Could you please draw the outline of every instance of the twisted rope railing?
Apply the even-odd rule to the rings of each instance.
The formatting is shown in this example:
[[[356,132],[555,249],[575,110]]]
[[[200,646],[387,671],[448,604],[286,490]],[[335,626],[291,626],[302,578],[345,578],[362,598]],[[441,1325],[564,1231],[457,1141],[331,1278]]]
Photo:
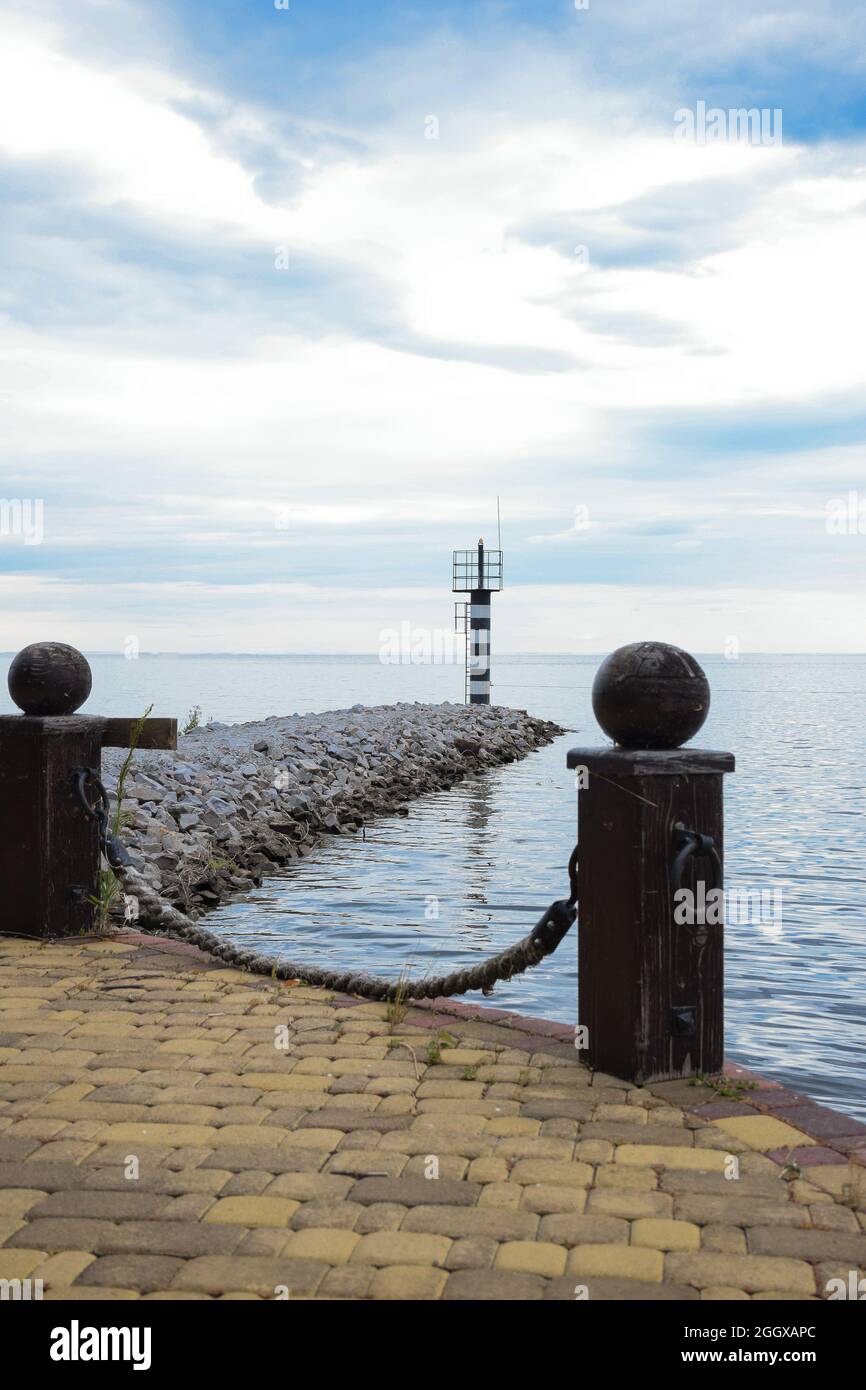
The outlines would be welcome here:
[[[237,968],[282,979],[302,979],[310,984],[378,1001],[449,997],[477,989],[488,995],[497,982],[510,979],[534,967],[555,951],[577,917],[577,848],[573,852],[568,865],[570,896],[552,903],[529,934],[506,949],[480,963],[439,976],[393,981],[354,971],[342,971],[270,956],[234,945],[206,929],[160,897],[141,874],[125,861],[125,851],[114,841],[104,845],[112,868],[128,895],[137,898],[139,922],[189,942]]]

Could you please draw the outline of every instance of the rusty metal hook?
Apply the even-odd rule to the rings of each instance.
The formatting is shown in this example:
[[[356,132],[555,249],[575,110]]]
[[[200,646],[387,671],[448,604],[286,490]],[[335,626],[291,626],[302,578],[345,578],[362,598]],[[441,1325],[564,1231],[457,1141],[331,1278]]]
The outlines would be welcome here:
[[[723,871],[721,859],[715,845],[713,837],[691,830],[682,822],[676,822],[673,827],[674,856],[671,867],[671,875],[672,889],[674,893],[680,890],[686,865],[693,856],[709,858],[712,864],[713,880],[709,887],[710,891],[721,888],[723,881]]]
[[[74,768],[72,774],[76,794],[86,815],[97,822],[100,848],[112,868],[131,864],[132,860],[125,848],[117,837],[110,834],[109,829],[110,804],[107,792],[98,774],[89,768]],[[89,801],[87,792],[91,789],[95,792],[96,801]]]

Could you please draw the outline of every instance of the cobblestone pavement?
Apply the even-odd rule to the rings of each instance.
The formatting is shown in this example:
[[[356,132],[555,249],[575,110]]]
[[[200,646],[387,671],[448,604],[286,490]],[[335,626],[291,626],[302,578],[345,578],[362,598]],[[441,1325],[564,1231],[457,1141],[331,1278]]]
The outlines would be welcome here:
[[[413,1005],[395,1020],[384,1006],[242,974],[175,943],[127,934],[108,940],[0,943],[0,1279],[42,1279],[45,1299],[231,1298],[434,1299],[808,1299],[827,1296],[828,1280],[862,1278],[866,1264],[866,1127],[758,1078],[739,1101],[682,1081],[641,1089],[580,1066],[567,1028],[464,1005]]]

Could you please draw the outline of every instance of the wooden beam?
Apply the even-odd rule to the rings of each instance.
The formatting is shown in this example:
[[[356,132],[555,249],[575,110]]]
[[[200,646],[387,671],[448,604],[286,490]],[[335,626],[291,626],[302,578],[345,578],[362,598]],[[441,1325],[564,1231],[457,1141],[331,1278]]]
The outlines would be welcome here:
[[[142,750],[155,749],[174,750],[177,746],[177,720],[168,718],[150,718],[145,720],[136,746]],[[104,722],[104,729],[101,740],[102,746],[130,748],[137,720],[133,718],[107,718]]]

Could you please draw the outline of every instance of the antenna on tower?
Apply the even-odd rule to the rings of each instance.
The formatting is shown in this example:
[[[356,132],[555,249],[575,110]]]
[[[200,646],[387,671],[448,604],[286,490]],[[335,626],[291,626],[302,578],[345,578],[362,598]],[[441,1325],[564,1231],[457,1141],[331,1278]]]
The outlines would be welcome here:
[[[501,553],[501,528],[500,505],[500,499],[497,494],[497,518],[498,540],[498,546]]]

